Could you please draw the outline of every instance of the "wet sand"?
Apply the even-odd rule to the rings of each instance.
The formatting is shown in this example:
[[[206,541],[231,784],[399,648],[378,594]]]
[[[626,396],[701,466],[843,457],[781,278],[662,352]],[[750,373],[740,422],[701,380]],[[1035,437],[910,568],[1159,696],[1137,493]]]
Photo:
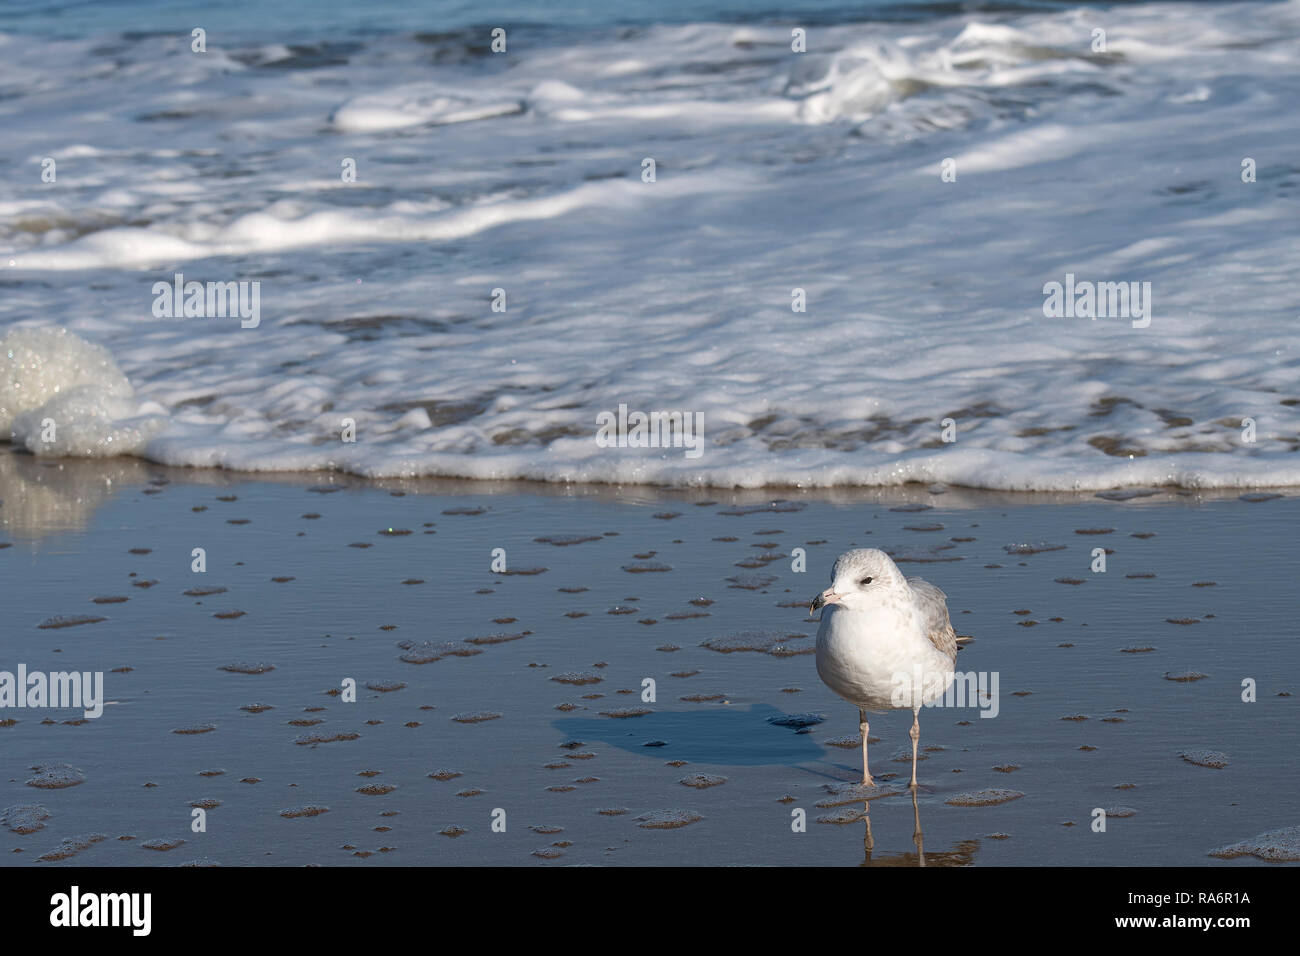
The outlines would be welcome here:
[[[0,669],[105,671],[106,707],[98,720],[70,710],[0,710],[0,860],[6,865],[599,865],[915,865],[914,820],[920,816],[926,865],[1271,865],[1250,852],[1209,855],[1295,824],[1298,668],[1294,582],[1300,498],[1162,492],[1126,500],[927,489],[758,494],[437,482],[362,482],[319,475],[266,477],[168,469],[133,461],[42,463],[0,445],[0,568],[7,598]],[[855,545],[894,551],[903,570],[943,587],[962,646],[958,670],[999,673],[999,716],[982,719],[975,708],[923,710],[919,798],[907,795],[907,714],[874,715],[868,852],[855,709],[832,695],[815,675],[807,600],[824,586],[834,556]],[[192,549],[206,549],[207,572],[192,572]],[[1107,549],[1105,573],[1092,572],[1093,548]],[[807,573],[792,571],[794,548],[807,552]],[[1242,702],[1244,679],[1257,681],[1256,703]],[[1106,832],[1093,832],[1094,809],[1108,810]],[[194,809],[206,812],[206,832],[191,831]],[[505,573],[491,570],[496,548],[505,549]],[[356,680],[356,702],[343,701],[344,680]],[[791,831],[801,809],[807,832]]]

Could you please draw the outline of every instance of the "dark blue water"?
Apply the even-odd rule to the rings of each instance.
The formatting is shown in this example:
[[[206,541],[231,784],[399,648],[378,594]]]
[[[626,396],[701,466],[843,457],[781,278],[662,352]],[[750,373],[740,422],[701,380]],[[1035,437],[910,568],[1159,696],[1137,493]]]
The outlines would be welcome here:
[[[922,20],[961,13],[1068,9],[1085,4],[1036,0],[803,0],[525,0],[429,0],[422,2],[375,0],[359,4],[348,0],[231,0],[218,5],[180,0],[0,0],[0,32],[77,36],[111,33],[187,33],[197,26],[232,39],[274,38],[279,41],[370,33],[456,32],[473,27],[547,27],[572,29],[711,21],[744,23],[783,22],[804,26],[874,20]]]

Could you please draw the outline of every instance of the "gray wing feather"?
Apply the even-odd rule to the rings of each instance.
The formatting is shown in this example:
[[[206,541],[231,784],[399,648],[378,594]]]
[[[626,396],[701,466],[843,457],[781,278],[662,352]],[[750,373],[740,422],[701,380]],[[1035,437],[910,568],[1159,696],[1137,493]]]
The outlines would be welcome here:
[[[946,605],[946,594],[934,585],[918,577],[907,578],[921,615],[924,629],[927,637],[936,648],[954,662],[957,655],[956,637]]]

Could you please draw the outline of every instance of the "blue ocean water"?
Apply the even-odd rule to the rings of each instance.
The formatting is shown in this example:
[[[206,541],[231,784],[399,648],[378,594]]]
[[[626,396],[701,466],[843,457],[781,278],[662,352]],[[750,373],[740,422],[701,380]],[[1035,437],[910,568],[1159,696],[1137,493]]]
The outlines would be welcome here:
[[[959,14],[1066,9],[1079,4],[1038,0],[784,0],[507,0],[377,0],[361,3],[344,0],[231,0],[219,3],[181,2],[177,0],[0,0],[0,30],[56,36],[82,36],[102,33],[188,31],[196,26],[242,36],[253,34],[318,38],[327,35],[454,31],[486,25],[574,28],[702,22],[827,24],[879,20],[919,20]]]

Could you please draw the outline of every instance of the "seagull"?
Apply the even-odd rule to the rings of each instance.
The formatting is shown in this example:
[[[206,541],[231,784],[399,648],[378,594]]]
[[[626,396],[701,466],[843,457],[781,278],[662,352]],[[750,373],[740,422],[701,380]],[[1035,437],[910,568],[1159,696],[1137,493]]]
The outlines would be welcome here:
[[[834,693],[859,707],[864,786],[875,786],[868,767],[868,710],[912,708],[912,776],[910,786],[915,790],[920,707],[941,698],[953,680],[957,645],[943,590],[919,578],[905,578],[889,556],[877,549],[855,549],[841,554],[833,566],[831,586],[811,600],[810,613],[823,608],[816,644],[816,663],[819,676]]]

